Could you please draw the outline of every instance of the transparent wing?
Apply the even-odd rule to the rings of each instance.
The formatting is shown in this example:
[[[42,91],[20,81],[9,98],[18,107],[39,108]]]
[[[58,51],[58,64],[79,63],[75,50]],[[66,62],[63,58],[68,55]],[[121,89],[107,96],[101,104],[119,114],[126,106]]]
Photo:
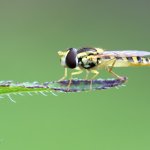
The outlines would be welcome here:
[[[108,56],[123,57],[128,57],[139,56],[143,57],[141,56],[146,56],[150,55],[150,52],[146,51],[142,51],[132,50],[127,50],[123,51],[105,51],[101,54],[104,56]]]

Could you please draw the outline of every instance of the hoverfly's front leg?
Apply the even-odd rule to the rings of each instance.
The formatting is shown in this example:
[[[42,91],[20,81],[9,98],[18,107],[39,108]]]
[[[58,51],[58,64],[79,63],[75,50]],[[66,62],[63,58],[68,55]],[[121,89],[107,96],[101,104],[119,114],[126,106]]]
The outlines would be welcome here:
[[[67,68],[65,68],[64,75],[61,79],[57,80],[60,81],[64,80],[67,76]]]
[[[72,80],[73,76],[81,74],[83,71],[84,70],[78,69],[80,71],[74,72],[72,72],[71,75],[67,88],[69,90]]]
[[[124,78],[118,75],[114,72],[112,70],[116,62],[116,60],[115,58],[111,66],[109,67],[107,67],[107,71],[117,78],[121,80],[124,80]]]

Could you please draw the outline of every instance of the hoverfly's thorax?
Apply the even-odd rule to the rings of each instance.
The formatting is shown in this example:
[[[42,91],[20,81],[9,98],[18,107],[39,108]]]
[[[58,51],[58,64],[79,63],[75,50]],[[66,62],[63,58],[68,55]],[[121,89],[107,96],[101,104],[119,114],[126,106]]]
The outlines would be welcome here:
[[[78,61],[79,67],[81,67],[85,69],[90,69],[95,67],[101,63],[101,61],[99,55],[102,54],[103,50],[104,49],[96,48],[82,48],[78,50]]]
[[[95,67],[99,64],[101,63],[101,59],[96,57],[95,55],[89,55],[87,56],[86,56],[78,58],[78,62],[79,66],[86,69],[90,69]]]

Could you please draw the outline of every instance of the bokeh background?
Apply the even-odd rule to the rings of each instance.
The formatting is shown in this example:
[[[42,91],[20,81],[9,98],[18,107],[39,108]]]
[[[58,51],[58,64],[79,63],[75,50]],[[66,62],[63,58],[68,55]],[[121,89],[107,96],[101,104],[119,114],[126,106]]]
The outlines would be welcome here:
[[[21,82],[26,81],[37,81],[42,82],[56,80],[62,77],[63,73],[63,69],[60,65],[59,57],[57,55],[57,50],[63,50],[70,47],[77,47],[90,46],[113,50],[135,49],[140,50],[150,50],[150,1],[146,0],[85,0],[0,0],[0,65],[1,71],[0,76],[0,80],[12,80]],[[125,87],[118,89],[112,89],[101,91],[82,93],[67,94],[59,93],[57,97],[50,95],[46,97],[40,95],[28,96],[13,96],[17,103],[11,103],[7,98],[0,100],[0,149],[3,150],[67,150],[131,150],[150,150],[150,67],[136,68],[120,68],[114,69],[118,74],[128,76],[129,79]],[[102,78],[110,78],[110,75],[104,71],[100,74]]]

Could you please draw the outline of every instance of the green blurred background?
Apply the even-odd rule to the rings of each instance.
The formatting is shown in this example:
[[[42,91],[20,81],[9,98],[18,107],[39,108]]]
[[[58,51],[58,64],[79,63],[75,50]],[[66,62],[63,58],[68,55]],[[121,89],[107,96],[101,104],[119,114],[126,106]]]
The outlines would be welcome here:
[[[0,63],[1,69],[0,80],[12,80],[21,82],[26,81],[37,81],[42,82],[56,80],[62,77],[64,71],[60,64],[59,58],[56,51],[72,47],[92,46],[106,49],[119,50],[127,49],[150,50],[150,1],[146,0],[92,0],[94,1],[83,0],[0,0]],[[40,95],[30,96],[13,96],[17,103],[12,103],[6,98],[0,101],[0,150],[84,150],[150,150],[150,92],[149,88],[150,78],[150,70],[147,66],[142,68],[120,68],[114,69],[118,74],[128,76],[129,80],[126,84],[128,86],[118,89],[113,89],[101,91],[69,94],[58,93],[57,97],[50,95],[46,97]],[[100,76],[104,78],[111,76],[104,72]]]

